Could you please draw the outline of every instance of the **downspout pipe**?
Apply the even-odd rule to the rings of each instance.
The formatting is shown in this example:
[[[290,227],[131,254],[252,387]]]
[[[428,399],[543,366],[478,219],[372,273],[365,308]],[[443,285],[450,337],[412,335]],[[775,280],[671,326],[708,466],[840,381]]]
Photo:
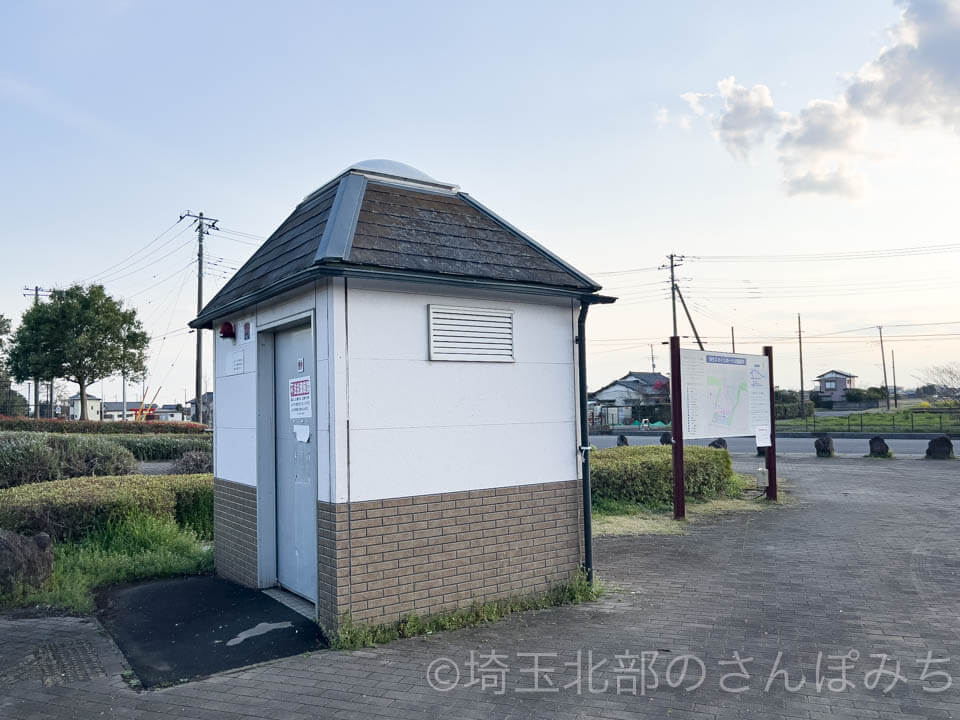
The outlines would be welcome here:
[[[584,567],[588,582],[593,584],[592,519],[592,511],[590,469],[590,443],[587,410],[586,349],[586,338],[585,329],[589,303],[581,300],[577,328],[578,373],[580,424],[580,451],[582,467],[582,497],[584,544]]]
[[[577,324],[577,334],[576,339],[578,358],[578,376],[580,423],[580,444],[579,450],[582,466],[582,496],[584,543],[584,568],[588,582],[593,583],[592,520],[590,462],[589,456],[591,448],[589,432],[587,409],[586,342],[586,319],[590,304],[609,304],[615,302],[617,298],[600,295],[585,295],[580,297],[580,306]]]

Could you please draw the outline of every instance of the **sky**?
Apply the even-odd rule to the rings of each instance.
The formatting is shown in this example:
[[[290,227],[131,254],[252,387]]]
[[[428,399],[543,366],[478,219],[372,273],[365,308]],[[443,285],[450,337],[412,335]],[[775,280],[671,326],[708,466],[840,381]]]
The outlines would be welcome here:
[[[307,193],[359,160],[389,157],[456,184],[606,287],[620,302],[590,311],[588,377],[591,390],[635,369],[667,368],[671,317],[665,261],[671,252],[683,257],[676,278],[707,349],[729,350],[732,326],[740,353],[775,347],[775,383],[798,387],[797,313],[803,318],[805,383],[832,367],[855,373],[864,387],[884,382],[876,326],[883,325],[888,364],[895,351],[898,385],[915,386],[925,367],[957,360],[960,349],[960,310],[956,298],[956,201],[960,162],[960,4],[957,0],[680,3],[440,2],[68,2],[7,0],[0,8],[0,239],[5,267],[0,284],[0,312],[16,322],[30,301],[23,289],[96,281],[138,310],[151,337],[148,395],[173,403],[193,394],[193,336],[185,327],[196,311],[195,230],[177,218],[187,210],[217,218],[223,231],[209,236],[206,300]],[[91,391],[119,400],[120,382],[109,378]],[[681,309],[679,332],[687,348],[695,343]]]

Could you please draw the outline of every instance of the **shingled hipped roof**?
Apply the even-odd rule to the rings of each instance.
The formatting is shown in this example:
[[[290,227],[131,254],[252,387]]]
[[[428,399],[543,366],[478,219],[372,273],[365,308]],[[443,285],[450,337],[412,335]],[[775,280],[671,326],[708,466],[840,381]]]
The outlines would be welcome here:
[[[334,275],[436,281],[497,287],[507,290],[586,297],[595,301],[610,300],[594,295],[601,287],[454,186],[438,182],[411,167],[390,161],[368,161],[352,167],[304,199],[293,212],[189,324],[193,327],[211,327],[214,320],[321,276]]]

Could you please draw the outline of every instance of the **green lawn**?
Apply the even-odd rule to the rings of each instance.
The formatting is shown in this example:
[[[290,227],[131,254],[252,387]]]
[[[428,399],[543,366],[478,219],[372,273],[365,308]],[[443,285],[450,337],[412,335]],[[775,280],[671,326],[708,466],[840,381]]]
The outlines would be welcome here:
[[[960,413],[915,412],[907,410],[853,413],[844,416],[781,420],[777,421],[776,426],[779,431],[842,432],[936,432],[953,433],[960,432]]]

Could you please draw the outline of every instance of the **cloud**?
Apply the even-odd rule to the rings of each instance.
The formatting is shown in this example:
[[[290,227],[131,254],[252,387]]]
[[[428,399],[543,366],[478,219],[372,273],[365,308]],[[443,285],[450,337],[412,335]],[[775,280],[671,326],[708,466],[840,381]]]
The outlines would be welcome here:
[[[658,129],[662,129],[668,125],[670,118],[669,111],[667,108],[661,107],[657,111],[655,117],[655,122],[658,128]]]
[[[752,149],[757,146],[762,145],[768,133],[779,131],[787,118],[787,114],[775,110],[769,88],[763,85],[755,85],[749,89],[737,83],[734,77],[730,76],[718,82],[719,97],[723,100],[723,111],[714,117],[714,126],[720,139],[734,156],[747,160]]]
[[[706,111],[704,105],[704,100],[708,99],[713,96],[707,93],[702,93],[688,92],[680,95],[681,99],[687,102],[694,114],[698,116],[703,116]]]
[[[846,77],[846,88],[837,100],[814,99],[795,115],[776,110],[768,86],[758,84],[749,89],[729,77],[718,83],[719,94],[685,93],[680,96],[696,114],[708,118],[719,139],[736,159],[745,159],[771,135],[775,135],[777,158],[783,168],[785,191],[791,195],[810,193],[856,196],[864,184],[856,168],[856,160],[863,155],[861,141],[869,121],[882,118],[904,125],[939,123],[944,127],[960,133],[960,0],[906,0],[898,24],[889,30],[891,42],[877,57]],[[707,105],[721,103],[720,108],[710,113]]]
[[[844,166],[822,171],[809,170],[801,174],[785,177],[784,184],[787,195],[810,194],[836,195],[851,197],[858,197],[862,192],[863,182],[859,174]]]
[[[936,120],[955,131],[960,131],[960,2],[956,0],[914,0],[905,6],[899,23],[891,32],[894,42],[875,59],[855,73],[846,91],[846,99],[851,107],[868,116],[889,118],[904,124],[918,124]]]
[[[657,128],[661,130],[673,124],[683,130],[689,130],[691,127],[691,116],[688,114],[673,115],[668,108],[663,107],[659,107],[654,116],[654,121]]]

